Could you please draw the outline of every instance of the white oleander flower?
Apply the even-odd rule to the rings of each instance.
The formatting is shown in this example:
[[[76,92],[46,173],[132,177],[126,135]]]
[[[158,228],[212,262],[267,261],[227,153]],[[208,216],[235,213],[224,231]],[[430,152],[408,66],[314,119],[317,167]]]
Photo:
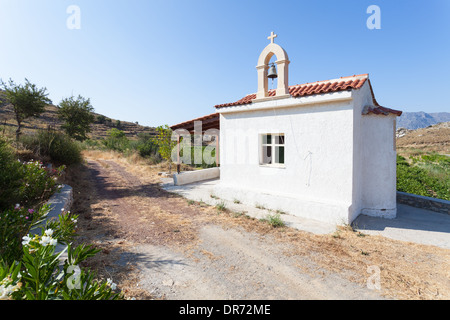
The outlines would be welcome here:
[[[51,237],[47,236],[42,236],[41,239],[40,244],[44,246],[48,246],[46,245],[50,244],[50,242],[52,239]]]
[[[23,239],[22,244],[24,246],[28,246],[31,239],[29,236],[30,235],[25,235],[27,236],[22,237],[22,241]]]
[[[50,245],[55,246],[57,245],[57,239],[52,238],[51,236],[52,236],[54,231],[52,229],[48,229],[44,232],[44,236],[42,236],[40,241],[39,243],[44,246]]]
[[[107,281],[107,285],[111,287],[112,290],[115,290],[116,288],[116,284],[112,282],[112,279],[108,278]]]
[[[2,284],[0,286],[0,300],[7,300],[11,294],[12,293],[19,290],[21,286],[21,283],[19,283],[15,285],[9,284],[10,285]]]
[[[4,287],[6,286],[2,285],[0,287],[0,300],[4,300],[8,299],[8,298],[10,294],[10,292],[9,287],[11,286]]]

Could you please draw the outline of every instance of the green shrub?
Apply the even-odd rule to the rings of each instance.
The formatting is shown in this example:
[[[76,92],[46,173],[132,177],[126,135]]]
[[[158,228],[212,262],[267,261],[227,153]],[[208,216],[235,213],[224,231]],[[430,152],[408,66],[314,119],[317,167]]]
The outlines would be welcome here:
[[[432,153],[430,154],[423,154],[419,156],[411,158],[414,164],[415,163],[425,163],[432,164],[440,166],[445,170],[450,170],[450,157],[436,153]]]
[[[41,222],[43,217],[49,212],[49,206],[47,205],[36,210],[18,206],[13,209],[4,210],[0,210],[0,260],[6,263],[10,264],[15,260],[21,259],[21,241],[22,237],[29,233],[30,229]]]
[[[197,168],[209,168],[216,167],[215,154],[215,150],[212,150],[210,155],[207,156],[211,156],[213,159],[213,163],[210,164],[206,163],[203,155],[205,154],[205,148],[207,148],[207,146],[201,146],[203,147],[195,146],[191,146],[190,153],[191,161],[190,165]],[[195,163],[195,154],[198,153],[197,158],[201,157],[202,161],[202,163]],[[181,148],[180,153],[180,157],[183,158],[183,148]]]
[[[62,133],[52,130],[41,130],[35,135],[22,137],[21,141],[24,147],[34,152],[36,155],[47,156],[55,163],[69,165],[79,163],[82,161],[81,150],[80,146],[68,136]]]
[[[38,203],[48,198],[57,191],[58,187],[57,181],[57,177],[62,173],[65,168],[64,165],[56,169],[46,169],[40,161],[30,161],[23,164],[22,168],[23,172],[22,184],[18,189],[18,193],[20,196],[20,202],[30,206]]]
[[[215,207],[216,207],[216,208],[219,212],[221,211],[223,211],[221,212],[226,211],[226,205],[224,201],[220,201],[222,202],[217,203]]]
[[[97,140],[87,139],[83,141],[78,143],[80,148],[83,150],[90,149],[99,149],[102,145],[101,141]]]
[[[106,117],[103,115],[98,115],[96,118],[96,123],[103,124],[106,122]]]
[[[158,150],[160,150],[158,146],[152,138],[151,135],[147,134],[143,133],[145,134],[139,134],[138,137],[139,138],[134,147],[139,153],[141,157],[158,157],[162,159],[159,154]]]
[[[22,179],[24,175],[24,172],[22,168],[22,164],[16,158],[13,150],[9,143],[2,138],[0,138],[0,210],[8,208],[11,205],[17,203],[20,199],[20,195],[18,190],[22,183]]]
[[[274,228],[286,226],[283,220],[281,219],[280,214],[276,213],[277,214],[269,214],[266,216],[267,217],[260,220],[266,222],[269,224]]]
[[[440,198],[441,199],[450,200],[450,187],[449,160],[446,156],[434,154],[428,155],[427,154],[412,158],[413,165],[408,164],[405,158],[397,155],[397,190],[400,191],[424,196]]]
[[[10,209],[17,203],[31,207],[45,200],[58,190],[57,177],[64,170],[64,166],[51,170],[46,168],[38,161],[31,161],[22,163],[16,158],[12,149],[6,141],[0,139],[0,211]]]
[[[38,161],[21,162],[17,160],[14,151],[7,141],[0,137],[0,300],[8,299],[23,300],[70,300],[77,299],[84,300],[123,299],[122,294],[116,292],[115,284],[109,279],[101,281],[97,280],[95,274],[89,270],[80,268],[79,264],[99,251],[89,246],[81,245],[73,249],[71,244],[75,236],[75,225],[77,217],[68,213],[59,215],[59,220],[52,220],[45,225],[40,235],[29,235],[30,231],[43,221],[49,210],[49,205],[40,206],[37,210],[32,207],[44,200],[57,189],[56,177],[64,167],[52,170],[47,169]],[[29,147],[42,154],[47,154],[54,160],[69,163],[74,161],[68,141],[65,136],[54,132],[42,132],[33,137],[26,137]],[[61,253],[55,252],[56,244],[68,245]],[[59,160],[71,155],[71,161]],[[62,262],[62,255],[67,251],[67,258]]]
[[[124,132],[115,128],[112,128],[112,129],[108,131],[108,137],[104,140],[102,141],[105,147],[108,149],[121,152],[124,152],[130,148],[130,143],[128,139],[126,137]]]
[[[402,157],[404,156],[397,155],[397,165],[404,165],[409,166],[408,162],[407,162],[406,158]]]
[[[20,258],[12,262],[0,261],[0,299],[27,300],[115,300],[124,298],[121,293],[115,293],[116,285],[109,279],[102,281],[96,280],[95,274],[89,270],[79,268],[80,263],[93,256],[99,251],[91,246],[80,245],[75,248],[69,243],[63,251],[56,253],[56,244],[67,244],[61,239],[74,232],[75,223],[73,218],[63,218],[61,214],[58,222],[52,222],[51,228],[48,222],[40,234],[23,236],[20,246],[13,246],[16,250],[21,252]],[[62,262],[62,255],[67,251],[67,258]]]
[[[87,135],[91,130],[90,125],[95,122],[95,118],[93,114],[94,108],[91,106],[89,98],[85,98],[79,95],[76,99],[74,96],[64,99],[60,102],[58,111],[57,112],[58,118],[63,121],[61,128],[72,138],[79,141],[83,141],[87,139]]]
[[[133,154],[135,150],[141,157],[149,159],[155,163],[159,163],[162,159],[159,153],[159,148],[152,136],[148,134],[138,134],[138,140],[129,140],[123,131],[114,128],[108,131],[108,137],[102,141],[104,148],[120,152],[126,155]]]
[[[192,147],[191,158],[191,162],[195,167],[208,168],[216,167],[215,152],[215,150],[212,150],[210,155],[207,156],[211,156],[212,159],[213,157],[213,163],[209,164],[205,162],[204,155],[206,156],[205,152],[205,148],[207,148],[207,146],[202,146],[201,151],[199,147]],[[200,152],[202,153],[202,163],[200,164],[194,164],[195,151],[196,152]]]

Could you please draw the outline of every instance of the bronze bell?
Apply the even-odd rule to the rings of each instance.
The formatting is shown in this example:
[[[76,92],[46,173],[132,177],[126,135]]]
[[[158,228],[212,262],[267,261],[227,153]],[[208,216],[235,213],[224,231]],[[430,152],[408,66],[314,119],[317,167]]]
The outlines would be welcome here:
[[[272,79],[277,78],[277,73],[276,69],[275,64],[272,64],[268,71],[267,77]]]

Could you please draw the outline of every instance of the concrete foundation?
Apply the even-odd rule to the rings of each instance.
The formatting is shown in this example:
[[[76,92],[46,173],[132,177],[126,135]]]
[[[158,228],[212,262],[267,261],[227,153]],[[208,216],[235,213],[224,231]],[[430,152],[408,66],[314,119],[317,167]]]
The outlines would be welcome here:
[[[251,206],[261,207],[272,210],[284,212],[294,216],[301,217],[338,225],[347,223],[351,203],[337,202],[314,201],[313,199],[307,199],[301,196],[291,196],[284,194],[278,194],[273,192],[269,193],[262,190],[243,188],[237,188],[233,186],[229,186],[219,183],[214,187],[214,194],[223,199],[230,201],[238,200],[244,204]]]
[[[202,169],[203,170],[188,171],[182,172],[178,174],[174,174],[173,177],[174,185],[183,185],[205,180],[216,179],[220,177],[220,170],[219,166],[214,168]]]

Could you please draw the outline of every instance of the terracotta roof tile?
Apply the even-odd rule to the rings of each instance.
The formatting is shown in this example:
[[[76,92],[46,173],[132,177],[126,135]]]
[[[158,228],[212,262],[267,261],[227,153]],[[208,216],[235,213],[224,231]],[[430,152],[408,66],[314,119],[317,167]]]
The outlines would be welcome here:
[[[312,83],[308,83],[289,86],[289,94],[294,98],[312,95],[343,91],[355,89],[359,89],[368,81],[373,96],[373,91],[368,78],[368,74],[363,74],[359,75],[355,75],[332,80],[320,81]],[[387,108],[380,106],[373,97],[374,106],[366,109],[364,114],[370,113],[379,114],[390,114],[401,115],[402,111]],[[216,105],[215,108],[220,108],[243,105],[250,104],[256,98],[256,94],[250,94],[235,102]],[[268,93],[269,97],[275,96],[275,90],[269,90]]]
[[[393,114],[400,116],[402,113],[402,111],[392,109],[384,107],[377,105],[379,106],[367,106],[364,111],[363,109],[363,114],[370,114],[370,113],[379,115],[380,114],[384,115]]]
[[[220,127],[219,113],[213,113],[208,115],[207,115],[194,119],[177,124],[170,127],[173,130],[181,129],[185,129],[191,131],[195,130],[194,129],[194,123],[197,121],[202,121],[202,128],[203,130],[210,129],[219,129]]]
[[[373,99],[373,106],[368,106],[364,108],[363,109],[362,114],[371,114],[369,113],[377,114],[381,114],[386,115],[393,114],[397,116],[401,116],[402,112],[403,111],[387,108],[380,105],[379,104],[375,98],[375,97],[370,81],[369,82],[369,86]]]
[[[293,97],[298,97],[325,93],[343,91],[353,89],[360,89],[367,79],[367,75],[365,73],[364,75],[360,75],[350,76],[356,79],[346,79],[349,77],[343,77],[339,79],[335,80],[320,81],[312,83],[298,84],[299,85],[289,86],[289,94]],[[241,105],[252,103],[252,100],[256,98],[256,94],[250,94],[239,100],[235,102],[216,105],[215,107],[218,108]],[[268,91],[269,97],[275,96],[275,89]]]

